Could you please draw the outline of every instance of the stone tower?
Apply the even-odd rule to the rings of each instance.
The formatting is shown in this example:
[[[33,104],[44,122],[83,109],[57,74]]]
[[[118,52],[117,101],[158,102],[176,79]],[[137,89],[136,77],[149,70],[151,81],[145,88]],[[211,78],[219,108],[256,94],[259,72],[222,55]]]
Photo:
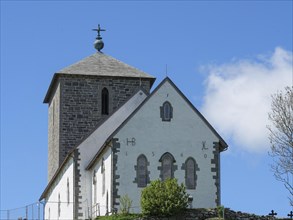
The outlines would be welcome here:
[[[107,117],[129,98],[139,87],[143,87],[148,93],[155,79],[155,78],[139,70],[98,51],[94,54],[81,60],[80,61],[61,70],[55,73],[43,102],[48,104],[48,181],[50,181],[56,171],[62,163],[69,152],[86,136],[95,128],[100,121]]]

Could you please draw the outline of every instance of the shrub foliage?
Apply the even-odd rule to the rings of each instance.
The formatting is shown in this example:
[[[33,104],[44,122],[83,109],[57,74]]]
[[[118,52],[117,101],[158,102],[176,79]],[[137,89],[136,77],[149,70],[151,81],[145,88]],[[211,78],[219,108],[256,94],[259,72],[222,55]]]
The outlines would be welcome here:
[[[153,216],[170,216],[175,215],[183,211],[187,207],[188,203],[188,196],[185,188],[183,184],[179,185],[176,179],[167,179],[166,181],[162,181],[158,180],[152,181],[149,186],[142,191],[141,200],[142,213],[146,215]]]
[[[117,215],[105,216],[101,216],[96,218],[96,220],[136,220],[141,218],[142,216],[139,214],[115,214]]]

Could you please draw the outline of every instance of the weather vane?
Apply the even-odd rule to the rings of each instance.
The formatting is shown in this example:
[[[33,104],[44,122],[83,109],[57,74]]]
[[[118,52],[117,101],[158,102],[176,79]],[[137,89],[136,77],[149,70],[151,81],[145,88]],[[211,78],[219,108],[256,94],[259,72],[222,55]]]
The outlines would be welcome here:
[[[94,42],[94,46],[99,52],[103,49],[104,45],[104,41],[103,43],[102,38],[100,34],[101,31],[106,31],[105,29],[101,29],[100,26],[100,24],[98,24],[98,28],[96,29],[92,29],[93,31],[97,31],[98,35],[96,38],[96,41]]]

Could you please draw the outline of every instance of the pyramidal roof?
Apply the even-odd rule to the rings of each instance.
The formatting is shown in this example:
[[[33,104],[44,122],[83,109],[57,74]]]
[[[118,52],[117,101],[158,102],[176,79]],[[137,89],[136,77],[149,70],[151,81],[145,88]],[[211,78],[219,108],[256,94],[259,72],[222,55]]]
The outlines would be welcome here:
[[[154,78],[154,77],[137,69],[122,62],[114,58],[104,54],[100,52],[98,52],[81,60],[76,63],[64,68],[56,73],[65,74],[90,75],[99,76],[108,76],[129,77],[150,78]]]
[[[136,68],[122,62],[116,59],[101,52],[96,52],[96,53],[81,60],[71,65],[60,70],[55,73],[48,90],[43,103],[48,103],[51,95],[52,90],[57,79],[61,75],[88,75],[92,76],[113,77],[121,77],[146,78],[150,80],[152,85],[155,80],[155,77],[144,72]]]

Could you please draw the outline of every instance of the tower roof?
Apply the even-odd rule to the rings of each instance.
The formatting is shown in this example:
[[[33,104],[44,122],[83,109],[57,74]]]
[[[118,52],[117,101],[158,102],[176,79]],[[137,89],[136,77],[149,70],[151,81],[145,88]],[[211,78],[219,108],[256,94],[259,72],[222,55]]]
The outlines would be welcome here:
[[[154,78],[154,77],[139,70],[120,61],[114,58],[104,54],[100,52],[98,52],[81,60],[76,63],[64,68],[56,73],[69,74],[87,75],[106,76],[115,76],[125,77]]]
[[[82,75],[115,77],[120,77],[141,78],[145,78],[150,79],[152,85],[156,78],[136,68],[126,64],[112,57],[100,52],[98,52],[81,60],[75,63],[56,72],[53,78],[44,100],[44,103],[48,103],[50,98],[51,91],[58,76],[63,75]]]

